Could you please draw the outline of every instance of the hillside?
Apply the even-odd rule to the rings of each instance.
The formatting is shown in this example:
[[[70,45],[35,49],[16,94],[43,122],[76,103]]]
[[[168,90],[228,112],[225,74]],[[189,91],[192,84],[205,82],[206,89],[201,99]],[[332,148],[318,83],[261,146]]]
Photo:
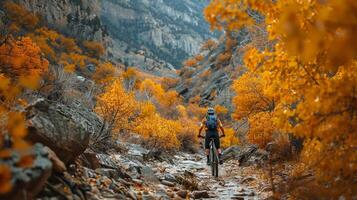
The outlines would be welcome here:
[[[272,1],[250,0],[241,1],[227,0],[61,0],[2,0],[0,4],[0,199],[13,200],[23,199],[52,200],[122,200],[253,199],[323,199],[357,199],[357,73],[357,30],[357,4],[350,0],[303,1],[299,0]]]
[[[108,29],[109,33],[113,39],[112,51],[113,57],[117,57],[131,66],[143,66],[151,69],[153,64],[147,65],[144,60],[140,60],[140,55],[132,55],[128,57],[128,52],[133,52],[139,54],[143,54],[144,57],[154,59],[156,65],[172,68],[180,68],[184,59],[198,52],[200,46],[203,41],[214,36],[209,30],[209,25],[204,19],[202,13],[203,9],[207,5],[207,1],[202,1],[186,0],[180,1],[160,0],[156,1],[138,0],[127,1],[121,0],[105,0],[101,2],[101,19]]]

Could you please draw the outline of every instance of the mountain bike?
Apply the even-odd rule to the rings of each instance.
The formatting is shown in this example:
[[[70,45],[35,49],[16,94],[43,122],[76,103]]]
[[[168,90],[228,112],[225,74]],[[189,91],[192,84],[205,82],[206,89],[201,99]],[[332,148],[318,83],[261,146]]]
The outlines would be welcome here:
[[[219,157],[218,152],[215,145],[214,138],[211,138],[210,141],[209,158],[209,160],[211,168],[212,176],[217,177],[218,177],[218,173],[219,167],[218,169],[219,161]]]
[[[217,149],[215,145],[214,138],[210,138],[209,149],[209,164],[211,168],[212,176],[217,177],[218,177],[219,168],[218,167],[220,163],[219,156]],[[204,138],[202,135],[201,138]],[[222,137],[221,135],[220,138]]]

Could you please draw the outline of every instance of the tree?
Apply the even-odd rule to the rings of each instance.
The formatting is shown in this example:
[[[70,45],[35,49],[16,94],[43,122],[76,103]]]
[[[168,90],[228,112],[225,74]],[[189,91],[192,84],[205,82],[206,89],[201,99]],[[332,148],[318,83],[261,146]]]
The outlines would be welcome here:
[[[131,91],[139,88],[140,82],[138,73],[134,67],[129,67],[131,68],[127,68],[121,75],[123,79],[123,83],[125,88],[127,91]]]
[[[17,40],[10,36],[5,42],[0,45],[0,122],[1,120],[0,127],[0,159],[7,159],[15,151],[26,152],[30,146],[24,139],[27,133],[27,128],[24,115],[16,109],[22,109],[27,103],[19,97],[25,89],[37,89],[42,74],[47,71],[48,65],[47,60],[42,57],[40,49],[28,38],[24,37]],[[13,187],[11,180],[12,173],[10,168],[6,164],[2,163],[0,165],[0,175],[1,179],[0,184],[0,194],[9,192]],[[32,159],[22,155],[16,164],[20,167],[26,167],[22,161],[27,160],[26,163],[32,163]],[[11,144],[8,140],[11,139]]]
[[[105,53],[105,49],[101,43],[100,42],[92,41],[84,41],[82,44],[83,46],[90,56],[97,58],[100,58]]]
[[[19,32],[21,28],[25,28],[26,29],[31,30],[35,29],[39,22],[39,18],[34,14],[27,10],[22,6],[13,2],[9,1],[4,1],[3,6],[5,10],[6,15],[12,23],[9,26],[11,30],[16,30],[12,32],[14,33]]]
[[[113,130],[117,132],[125,130],[129,130],[132,128],[130,123],[131,119],[135,114],[135,111],[137,108],[138,103],[136,101],[133,93],[129,93],[125,91],[120,80],[116,78],[113,83],[107,86],[104,93],[100,95],[97,99],[97,104],[94,110],[104,119],[104,123],[107,125],[109,130]]]
[[[162,87],[159,83],[157,83],[150,79],[146,79],[141,83],[140,88],[140,90],[144,95],[147,101],[148,100],[152,100],[153,97],[158,98],[159,98],[164,95],[164,91]]]
[[[114,66],[111,63],[107,62],[106,63],[102,63],[97,67],[95,72],[92,77],[92,78],[97,84],[101,84],[103,85],[108,84],[112,83],[111,82],[115,77],[116,70]]]
[[[196,59],[192,58],[188,59],[189,60],[184,61],[183,65],[189,67],[193,67],[197,65],[198,64]]]
[[[264,94],[273,98],[275,103],[274,110],[274,124],[279,132],[291,133],[296,136],[305,138],[304,148],[301,155],[302,161],[302,172],[312,169],[317,181],[308,184],[315,184],[315,188],[323,183],[324,187],[319,187],[322,192],[318,194],[330,198],[338,198],[342,196],[346,198],[352,197],[356,188],[350,187],[353,183],[353,174],[357,174],[357,152],[355,148],[357,144],[356,109],[356,73],[351,73],[357,69],[356,57],[357,47],[355,38],[356,32],[355,28],[357,7],[354,1],[346,0],[316,1],[300,1],[296,0],[278,1],[262,1],[258,0],[238,1],[224,0],[220,1],[212,1],[205,11],[205,15],[213,28],[235,30],[254,24],[257,16],[246,10],[254,10],[264,15],[269,38],[274,44],[272,48],[261,51],[257,49],[253,49],[246,54],[245,63],[251,70],[259,74],[264,81],[263,88]],[[309,192],[318,193],[317,189]]]
[[[207,51],[211,51],[216,48],[217,48],[218,45],[217,42],[212,39],[208,39],[203,45],[202,44],[201,51],[205,51],[209,50]]]

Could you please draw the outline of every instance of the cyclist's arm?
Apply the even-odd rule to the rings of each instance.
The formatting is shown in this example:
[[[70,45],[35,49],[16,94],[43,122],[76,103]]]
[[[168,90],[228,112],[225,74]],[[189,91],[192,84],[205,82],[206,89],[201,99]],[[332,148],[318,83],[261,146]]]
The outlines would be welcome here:
[[[218,119],[218,125],[220,130],[222,134],[222,136],[225,136],[225,132],[221,121]]]

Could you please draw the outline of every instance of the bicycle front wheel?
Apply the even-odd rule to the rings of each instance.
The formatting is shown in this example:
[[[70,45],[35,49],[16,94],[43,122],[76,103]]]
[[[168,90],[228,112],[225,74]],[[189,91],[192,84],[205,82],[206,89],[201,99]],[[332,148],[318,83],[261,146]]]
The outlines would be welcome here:
[[[219,163],[218,156],[216,148],[212,148],[212,155],[211,153],[212,157],[211,164],[212,172],[212,176],[217,177],[218,177],[218,170],[219,172],[218,167]]]

